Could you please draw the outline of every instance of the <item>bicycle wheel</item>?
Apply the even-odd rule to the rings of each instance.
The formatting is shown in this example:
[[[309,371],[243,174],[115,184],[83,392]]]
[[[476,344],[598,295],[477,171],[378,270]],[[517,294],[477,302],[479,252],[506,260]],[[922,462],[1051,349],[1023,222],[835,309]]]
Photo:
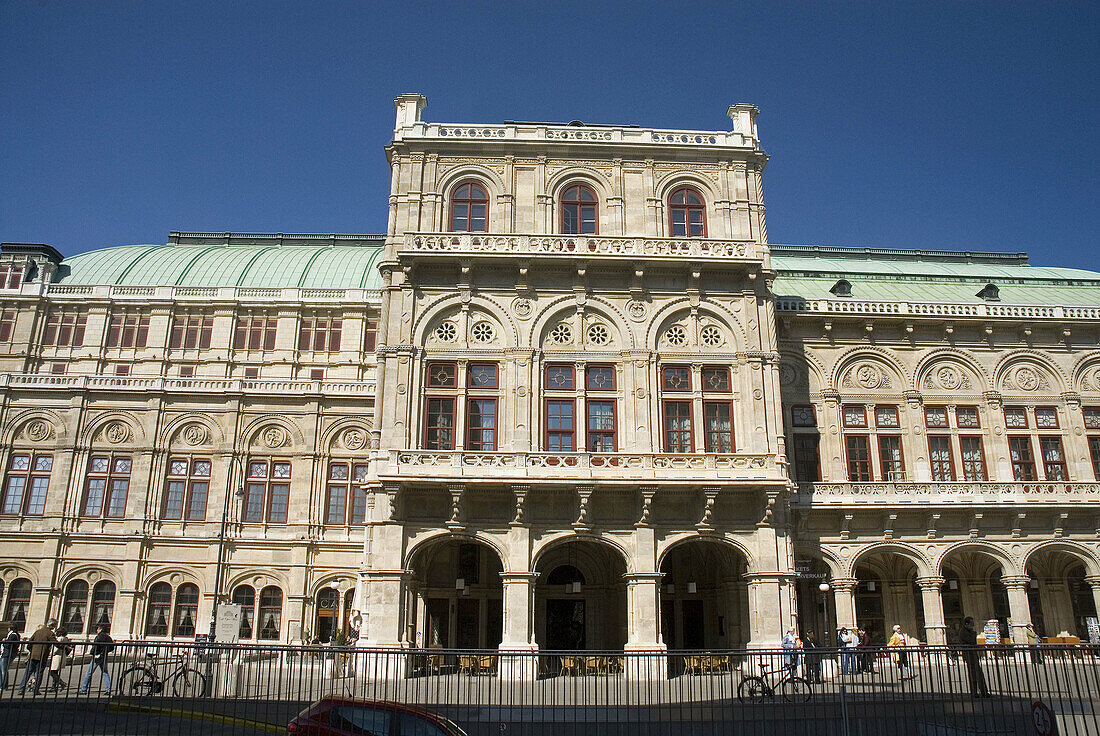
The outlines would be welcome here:
[[[812,697],[812,686],[808,681],[800,677],[792,677],[782,681],[779,688],[784,699],[788,702],[800,703],[809,701]]]
[[[759,701],[769,694],[768,686],[762,677],[754,676],[743,678],[738,687],[738,698],[741,703],[749,703]]]
[[[150,696],[159,693],[161,689],[161,683],[155,672],[142,666],[134,665],[124,671],[119,678],[118,693],[125,696]]]
[[[207,693],[207,679],[205,675],[196,669],[184,669],[177,673],[173,679],[173,690],[175,695],[181,697],[205,697]]]

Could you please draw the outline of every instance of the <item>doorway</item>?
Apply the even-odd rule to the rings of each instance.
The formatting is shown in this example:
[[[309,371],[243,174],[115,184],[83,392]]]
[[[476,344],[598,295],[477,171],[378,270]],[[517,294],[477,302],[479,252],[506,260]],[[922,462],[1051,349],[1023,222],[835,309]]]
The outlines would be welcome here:
[[[581,650],[586,649],[585,601],[581,599],[548,599],[547,603],[546,634],[547,648],[551,650]]]

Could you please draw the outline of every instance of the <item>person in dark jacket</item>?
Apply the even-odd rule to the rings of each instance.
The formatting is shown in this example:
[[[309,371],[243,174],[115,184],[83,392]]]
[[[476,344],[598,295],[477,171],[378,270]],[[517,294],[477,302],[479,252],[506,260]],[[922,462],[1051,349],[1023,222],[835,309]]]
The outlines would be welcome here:
[[[974,618],[966,617],[963,621],[963,626],[959,632],[959,640],[962,646],[961,655],[967,668],[969,682],[972,696],[976,698],[986,697],[990,696],[980,659],[981,654],[978,646]]]
[[[19,632],[10,628],[0,647],[0,690],[6,690],[8,686],[8,672],[10,664],[20,653],[21,639]]]
[[[815,635],[813,631],[808,631],[803,640],[803,646],[805,653],[805,669],[806,679],[812,683],[819,683],[823,682],[821,671],[821,664],[822,656],[819,650],[820,646],[816,641]]]
[[[29,681],[34,680],[34,694],[38,695],[46,675],[46,666],[50,659],[52,645],[56,640],[54,629],[57,625],[56,620],[50,620],[44,625],[39,626],[29,640],[29,659],[19,689],[19,694],[23,694]]]
[[[93,672],[97,667],[101,673],[101,682],[105,683],[104,694],[109,697],[111,693],[111,681],[107,666],[107,657],[114,648],[114,642],[107,632],[107,627],[101,625],[97,627],[97,634],[91,647],[91,659],[79,690],[79,694],[87,694]]]

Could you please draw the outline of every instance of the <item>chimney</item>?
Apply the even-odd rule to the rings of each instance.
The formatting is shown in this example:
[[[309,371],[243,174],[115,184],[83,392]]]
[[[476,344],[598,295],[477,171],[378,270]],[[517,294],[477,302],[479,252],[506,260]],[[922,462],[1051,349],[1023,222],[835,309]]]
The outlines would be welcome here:
[[[760,109],[750,103],[738,103],[728,106],[727,115],[733,120],[733,131],[740,134],[752,143],[755,148],[759,143],[757,131],[757,117]]]
[[[407,93],[399,96],[395,99],[396,115],[396,130],[413,127],[421,121],[421,112],[426,105],[426,98],[422,95],[414,93]]]

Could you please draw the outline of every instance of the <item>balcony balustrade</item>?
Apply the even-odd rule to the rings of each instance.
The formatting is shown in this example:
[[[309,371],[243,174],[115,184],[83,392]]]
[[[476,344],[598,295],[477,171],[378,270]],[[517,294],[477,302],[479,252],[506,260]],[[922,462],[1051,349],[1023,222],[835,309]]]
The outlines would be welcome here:
[[[761,261],[765,255],[761,245],[752,241],[696,238],[667,238],[579,235],[448,233],[414,232],[405,234],[400,253],[419,255],[487,255],[498,254],[577,258],[600,257],[616,257],[633,259],[696,258],[751,263]]]
[[[938,504],[970,505],[1048,503],[1064,503],[1100,505],[1100,482],[932,482],[824,483],[801,484],[792,499],[792,505],[804,508],[843,506],[880,505],[894,507],[903,507],[909,504],[922,508]]]
[[[273,379],[240,379],[159,377],[45,374],[0,374],[0,389],[115,391],[126,393],[152,392],[216,394],[241,393],[284,395],[297,395],[308,394],[374,396],[376,383],[369,381]]]

